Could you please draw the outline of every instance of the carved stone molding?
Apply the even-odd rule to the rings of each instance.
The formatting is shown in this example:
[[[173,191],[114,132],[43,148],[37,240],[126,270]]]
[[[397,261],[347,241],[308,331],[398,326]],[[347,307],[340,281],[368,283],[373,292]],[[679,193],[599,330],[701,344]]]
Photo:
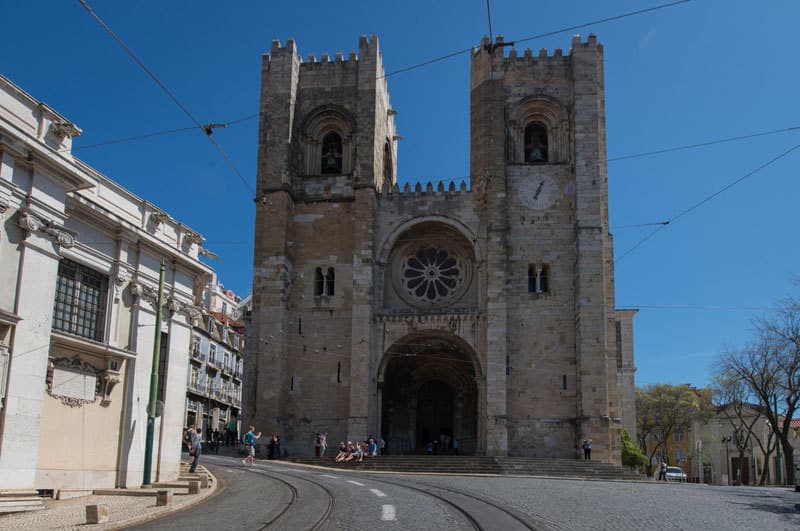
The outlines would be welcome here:
[[[118,262],[115,264],[114,271],[112,275],[114,300],[119,302],[122,292],[131,280],[131,274],[127,267]]]
[[[97,400],[98,396],[101,398],[100,405],[107,408],[111,403],[110,397],[114,388],[121,380],[119,371],[110,368],[100,369],[76,356],[72,358],[62,357],[49,359],[46,383],[47,387],[47,393],[54,398],[58,399],[62,404],[72,408],[81,407],[86,404],[93,403]],[[63,394],[63,389],[57,388],[56,375],[56,369],[63,369],[70,372],[84,375],[93,378],[95,382],[91,399],[86,396],[76,396],[72,394]],[[71,380],[77,378],[72,376]]]
[[[148,227],[151,232],[154,232],[161,224],[170,219],[170,218],[167,214],[160,212],[152,212],[148,219]]]
[[[199,246],[202,245],[203,239],[199,234],[193,231],[189,230],[185,230],[182,242],[182,247],[183,251],[188,253],[191,249],[191,245],[195,244]]]
[[[58,399],[65,405],[69,407],[81,407],[86,404],[95,402],[97,397],[98,385],[96,384],[94,389],[92,398],[63,394],[55,386],[59,383],[55,381],[56,369],[62,369],[92,377],[98,382],[103,371],[86,362],[82,361],[79,357],[75,356],[74,358],[68,358],[64,357],[60,358],[50,359],[48,363],[48,369],[46,382],[47,386],[47,393],[54,398]]]
[[[154,305],[157,303],[157,289],[143,284],[141,282],[134,280],[130,280],[128,286],[129,292],[136,298],[142,299],[147,301]]]
[[[102,397],[100,405],[106,407],[111,404],[110,396],[114,388],[121,380],[119,372],[108,369],[103,372],[102,379],[97,383],[101,387],[99,390]]]
[[[181,311],[183,307],[183,304],[175,298],[170,296],[167,300],[166,303],[167,310],[172,314],[176,313]]]
[[[57,136],[61,138],[68,137],[72,138],[78,136],[82,133],[82,130],[74,124],[70,122],[61,121],[59,122],[53,122],[51,126],[52,132]]]
[[[202,310],[200,307],[189,305],[183,305],[182,311],[188,318],[190,322],[193,327],[198,326],[202,317]]]
[[[9,203],[7,199],[5,198],[0,197],[0,216],[2,216],[7,211],[9,207]]]
[[[34,214],[26,208],[19,210],[18,224],[28,235],[32,233],[39,232],[44,235],[48,236],[60,246],[66,248],[70,248],[74,246],[76,233],[70,231],[59,225],[49,220],[44,219],[39,216]]]

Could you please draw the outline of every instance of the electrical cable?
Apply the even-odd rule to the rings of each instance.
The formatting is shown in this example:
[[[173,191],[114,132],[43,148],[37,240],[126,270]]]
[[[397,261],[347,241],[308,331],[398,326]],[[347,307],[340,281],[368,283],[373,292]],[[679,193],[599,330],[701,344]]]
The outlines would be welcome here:
[[[198,129],[194,126],[188,127],[178,128],[152,132],[124,138],[114,139],[86,145],[73,147],[60,150],[58,152],[73,151],[77,151],[96,148],[119,143],[123,143],[146,139],[154,137],[188,131],[192,131]],[[226,127],[240,123],[258,117],[260,114],[254,114],[226,122],[216,124],[212,124],[216,127]],[[212,125],[207,123],[204,127]]]
[[[607,22],[614,21],[662,9],[689,2],[691,0],[679,0],[673,2],[601,19],[567,27],[557,30],[541,34],[533,35],[508,42],[511,44],[538,39]],[[416,69],[435,63],[466,53],[473,51],[475,47],[470,47],[465,49],[453,52],[387,73],[377,77],[377,79],[385,78]]]
[[[619,262],[654,236],[660,231],[701,206],[755,174],[800,148],[800,144],[797,144],[740,177],[729,183],[720,189],[690,206],[668,220],[649,233],[615,260],[615,264]]]
[[[644,152],[608,158],[607,161],[610,162],[655,155],[677,151],[713,145],[741,140],[787,132],[800,130],[800,126],[793,126],[784,128],[734,137],[730,137],[721,139],[686,145],[660,149],[658,150]]]
[[[244,185],[255,196],[255,188],[247,181],[233,161],[218,142],[211,135],[207,126],[200,123],[194,116],[178,99],[120,38],[113,31],[92,9],[89,5],[86,0],[78,0],[85,9],[131,58],[158,86],[173,102],[209,140],[215,147]]]

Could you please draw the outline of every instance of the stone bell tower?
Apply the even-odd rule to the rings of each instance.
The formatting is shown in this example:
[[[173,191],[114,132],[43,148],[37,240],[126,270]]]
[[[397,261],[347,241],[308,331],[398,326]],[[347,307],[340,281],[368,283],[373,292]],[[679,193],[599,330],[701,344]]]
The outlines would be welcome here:
[[[599,459],[613,461],[619,460],[619,435],[622,413],[618,375],[617,314],[614,304],[613,241],[608,229],[603,48],[592,34],[585,42],[576,35],[569,53],[508,49],[500,36],[494,44],[485,39],[471,60],[471,179],[478,192],[482,229],[486,242],[488,276],[485,288],[489,368],[492,362],[506,370],[494,372],[497,385],[489,391],[489,414],[507,429],[509,455],[556,454],[573,449],[580,438],[591,437]],[[632,394],[632,366],[629,389],[622,393]],[[621,316],[630,321],[632,312]]]
[[[291,448],[294,441],[307,446],[317,428],[343,434],[365,434],[367,429],[368,386],[371,309],[373,238],[376,192],[395,183],[396,133],[377,37],[360,37],[357,53],[314,56],[303,62],[293,40],[273,42],[271,53],[264,56],[262,69],[252,321],[253,351],[248,374],[252,382],[248,398],[250,420],[264,433],[279,433]]]

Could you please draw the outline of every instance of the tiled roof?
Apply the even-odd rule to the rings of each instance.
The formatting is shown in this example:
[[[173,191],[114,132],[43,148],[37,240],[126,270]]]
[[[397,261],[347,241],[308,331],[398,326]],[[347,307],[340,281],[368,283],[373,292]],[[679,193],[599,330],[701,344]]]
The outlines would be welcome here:
[[[244,322],[237,321],[223,314],[218,312],[211,311],[208,313],[216,319],[224,324],[233,328],[244,328],[245,326]]]

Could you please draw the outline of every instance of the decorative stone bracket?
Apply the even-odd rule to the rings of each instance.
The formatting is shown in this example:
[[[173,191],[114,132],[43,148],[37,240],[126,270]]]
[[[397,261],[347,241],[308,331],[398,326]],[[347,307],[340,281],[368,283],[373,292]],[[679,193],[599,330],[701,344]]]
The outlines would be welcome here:
[[[54,222],[43,218],[31,212],[27,206],[19,210],[18,225],[26,232],[26,236],[32,233],[39,232],[51,238],[60,246],[66,248],[70,248],[74,246],[77,233],[69,230]]]
[[[147,230],[152,233],[156,232],[159,226],[170,219],[170,216],[162,212],[154,211],[150,213],[150,214],[147,220]]]
[[[51,129],[54,134],[60,138],[68,137],[72,138],[73,137],[80,136],[83,131],[74,124],[70,122],[62,121],[52,122]]]
[[[185,230],[182,242],[182,250],[187,253],[191,250],[191,246],[194,244],[201,246],[203,242],[202,236],[195,232],[189,230]]]

